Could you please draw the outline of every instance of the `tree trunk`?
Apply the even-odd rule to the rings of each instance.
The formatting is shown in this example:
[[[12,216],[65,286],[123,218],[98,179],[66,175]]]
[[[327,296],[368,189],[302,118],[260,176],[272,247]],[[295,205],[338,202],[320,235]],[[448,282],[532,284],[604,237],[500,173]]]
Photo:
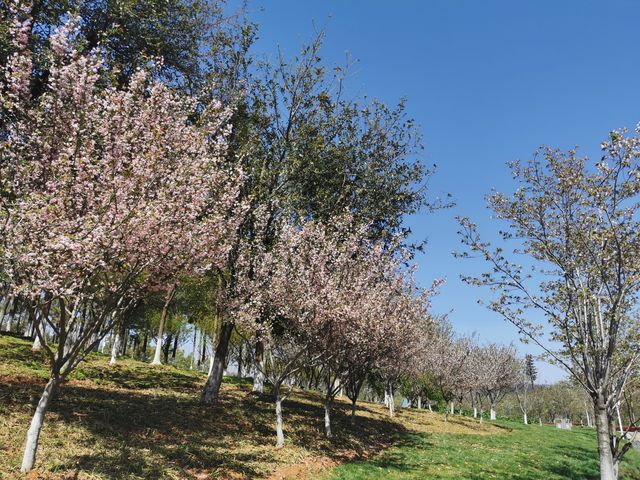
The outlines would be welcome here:
[[[148,341],[148,331],[146,328],[145,330],[142,347],[141,348],[141,354],[140,358],[142,361],[146,360],[146,356]]]
[[[621,416],[619,406],[619,404],[616,405],[617,420],[618,418],[619,429],[621,437],[624,437],[624,430]]]
[[[258,393],[263,393],[264,391],[264,375],[261,369],[263,367],[259,368],[256,368],[255,374],[253,380],[253,384],[252,391]]]
[[[454,403],[452,400],[450,403],[450,411],[451,415],[454,415],[455,413],[454,407]]]
[[[356,412],[356,403],[357,399],[352,399],[351,412],[351,414],[350,421],[352,425],[355,424]]]
[[[111,358],[109,364],[110,365],[115,365],[116,363],[119,351],[120,350],[121,336],[120,332],[119,332],[115,334],[115,338],[112,347],[111,354]]]
[[[34,341],[32,345],[32,351],[36,352],[41,351],[41,345],[40,338],[36,333]]]
[[[417,401],[417,408],[420,409],[422,408],[422,403],[421,398],[422,397],[418,396]]]
[[[124,357],[126,354],[127,347],[129,339],[129,329],[123,327],[122,332],[122,356]]]
[[[0,311],[0,331],[4,331],[4,324],[5,316],[7,308],[11,302],[12,301],[12,297],[8,296],[3,299],[2,309]]]
[[[528,417],[527,412],[524,412],[523,417],[523,421],[525,425],[528,425]]]
[[[240,343],[239,348],[239,352],[237,366],[237,374],[238,378],[242,378],[243,362],[243,345],[244,344]]]
[[[324,407],[324,419],[325,433],[327,437],[332,437],[331,425],[331,421],[332,399],[326,399]]]
[[[394,399],[393,389],[389,388],[388,402],[389,414],[390,417],[394,417],[395,412],[394,411],[395,404]]]
[[[476,418],[478,417],[478,410],[476,406],[474,406],[473,409],[473,417]]]
[[[25,473],[33,469],[35,463],[39,437],[43,424],[45,416],[50,404],[51,399],[55,392],[59,383],[59,379],[54,376],[47,383],[36,408],[27,434],[21,468],[21,472]]]
[[[603,401],[600,405],[596,405],[595,412],[595,421],[596,425],[600,465],[601,480],[617,480],[617,472],[615,467],[611,445],[611,422],[606,408]]]
[[[172,352],[172,360],[175,361],[176,357],[177,350],[178,346],[179,338],[179,331],[177,331],[175,336],[174,338],[174,342]]]
[[[174,284],[169,288],[162,311],[159,324],[157,340],[155,352],[153,361],[150,363],[153,365],[161,365],[162,341],[164,333],[164,327],[169,307],[175,293],[176,289],[176,284]]]
[[[207,339],[204,329],[201,333],[201,346],[200,357],[198,361],[198,365],[199,367],[204,364],[206,357],[206,347]]]
[[[173,335],[168,335],[167,340],[164,344],[162,348],[162,354],[164,358],[164,364],[168,364],[169,355],[171,343],[173,338]]]
[[[490,420],[496,420],[496,408],[494,404],[492,404],[490,408]]]
[[[207,404],[214,404],[217,400],[223,377],[225,360],[227,355],[229,343],[234,326],[232,322],[224,322],[221,327],[218,343],[213,359],[212,367],[203,391],[201,398],[201,402]]]
[[[196,353],[197,343],[197,328],[194,323],[194,331],[192,348],[192,352],[190,366],[190,370],[193,370],[194,366]]]
[[[285,440],[284,436],[283,427],[282,404],[282,401],[279,393],[279,389],[276,389],[276,429],[277,437],[276,448],[280,448],[284,447]]]

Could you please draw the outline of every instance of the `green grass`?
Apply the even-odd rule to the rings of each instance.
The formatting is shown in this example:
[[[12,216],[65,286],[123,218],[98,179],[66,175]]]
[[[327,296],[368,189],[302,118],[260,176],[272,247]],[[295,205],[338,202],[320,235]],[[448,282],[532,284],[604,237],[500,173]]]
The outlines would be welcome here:
[[[552,426],[525,425],[509,422],[497,422],[511,430],[509,434],[480,436],[439,433],[413,433],[401,434],[393,447],[370,460],[342,465],[334,469],[326,478],[331,480],[420,479],[524,479],[528,480],[579,479],[598,479],[599,475],[595,435],[594,430],[577,428],[570,431],[559,430]],[[632,450],[622,465],[620,479],[640,479],[640,455]]]

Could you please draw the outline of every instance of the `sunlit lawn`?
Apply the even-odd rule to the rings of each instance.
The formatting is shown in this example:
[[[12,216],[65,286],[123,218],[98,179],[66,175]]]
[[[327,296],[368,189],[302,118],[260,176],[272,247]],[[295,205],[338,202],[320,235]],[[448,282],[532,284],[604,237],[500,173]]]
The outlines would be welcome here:
[[[509,434],[480,436],[436,433],[417,433],[401,434],[395,446],[372,459],[339,466],[325,478],[334,480],[387,479],[537,479],[543,480],[562,479],[595,479],[599,477],[595,432],[590,429],[575,428],[571,431],[558,430],[552,426],[524,425],[508,422],[498,423],[511,430]],[[640,454],[631,450],[622,466],[620,479],[640,479]]]

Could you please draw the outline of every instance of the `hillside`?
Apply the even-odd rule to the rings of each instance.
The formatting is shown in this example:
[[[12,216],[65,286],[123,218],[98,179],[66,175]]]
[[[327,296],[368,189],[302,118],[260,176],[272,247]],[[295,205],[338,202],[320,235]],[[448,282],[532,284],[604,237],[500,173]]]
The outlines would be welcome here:
[[[250,384],[230,377],[223,386],[220,404],[214,408],[203,407],[198,401],[205,374],[178,370],[170,366],[155,367],[133,360],[120,360],[115,367],[108,367],[108,356],[95,354],[75,372],[54,401],[45,423],[38,460],[38,471],[42,478],[64,478],[78,474],[78,478],[258,478],[282,472],[299,477],[301,464],[309,470],[372,454],[389,445],[393,436],[404,431],[409,418],[426,430],[441,425],[441,417],[401,412],[396,422],[389,420],[383,407],[372,404],[362,404],[355,428],[348,425],[348,404],[339,401],[336,410],[336,436],[329,442],[322,433],[322,412],[320,398],[314,393],[298,392],[284,404],[287,446],[280,450],[273,448],[275,418],[269,396],[256,396],[250,393]],[[44,356],[30,352],[30,342],[0,335],[0,475],[15,476],[32,408],[43,387],[47,375]],[[461,432],[473,432],[479,427],[471,422],[455,422],[449,427]],[[495,427],[484,426],[482,432],[498,431]],[[294,469],[286,469],[291,465],[299,465]]]
[[[43,431],[37,469],[28,478],[62,479],[163,478],[214,479],[234,478],[431,478],[463,478],[466,473],[476,472],[468,478],[491,478],[477,475],[485,462],[495,463],[487,472],[500,475],[498,466],[530,461],[540,465],[535,471],[549,474],[548,478],[589,478],[598,470],[593,432],[558,432],[548,427],[534,427],[535,435],[515,424],[493,425],[455,416],[445,425],[440,414],[404,409],[391,421],[381,405],[362,403],[356,426],[350,426],[348,403],[340,401],[336,408],[334,438],[327,440],[322,433],[322,413],[320,399],[316,393],[300,391],[284,403],[287,446],[279,450],[274,447],[274,415],[269,396],[251,395],[249,382],[228,377],[223,387],[220,404],[214,408],[203,407],[198,401],[200,390],[205,380],[204,374],[178,370],[169,366],[155,367],[132,360],[122,360],[114,367],[109,367],[107,356],[95,354],[74,373],[54,401]],[[25,433],[34,404],[44,384],[46,369],[44,356],[31,352],[29,342],[8,336],[0,336],[0,478],[22,478],[17,472]],[[628,479],[640,473],[640,459],[634,454],[625,467]],[[559,441],[564,445],[557,459],[549,457]],[[529,456],[518,448],[541,448]],[[556,470],[544,470],[549,462]]]

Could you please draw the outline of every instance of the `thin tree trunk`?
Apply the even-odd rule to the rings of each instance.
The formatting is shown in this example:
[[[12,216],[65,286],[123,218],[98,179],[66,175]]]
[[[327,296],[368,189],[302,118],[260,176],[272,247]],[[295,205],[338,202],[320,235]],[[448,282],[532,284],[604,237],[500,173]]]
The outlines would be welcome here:
[[[122,331],[121,337],[122,335],[122,356],[124,357],[126,354],[126,352],[129,340],[129,328],[125,328],[124,325]]]
[[[496,420],[496,408],[495,404],[492,404],[490,408],[490,420]]]
[[[393,390],[392,388],[389,388],[389,395],[388,399],[389,415],[390,417],[394,417],[395,411],[395,406]]]
[[[351,412],[351,414],[350,421],[352,425],[355,424],[356,414],[357,406],[356,408],[356,403],[357,399],[352,399]]]
[[[170,347],[171,347],[171,343],[173,338],[173,335],[169,334],[171,335],[168,335],[167,340],[164,344],[162,348],[162,354],[164,359],[164,363],[167,364],[168,363]]]
[[[614,462],[611,446],[611,422],[606,407],[602,404],[595,407],[595,421],[596,425],[600,465],[601,480],[617,480],[617,474]]]
[[[99,348],[100,352],[100,353],[104,353],[104,349],[106,345],[107,341],[107,337],[106,337],[101,340]],[[110,340],[113,336],[113,332],[109,333],[109,338]]]
[[[325,402],[324,409],[324,419],[325,433],[327,437],[332,437],[331,421],[332,400],[328,397]]]
[[[204,329],[201,333],[201,342],[200,357],[198,361],[198,367],[199,367],[204,364],[206,357],[206,349],[207,339]]]
[[[263,360],[261,360],[260,368],[256,367],[255,374],[253,380],[253,384],[252,391],[258,393],[264,393],[264,375],[262,370],[263,366]]]
[[[454,415],[455,413],[454,407],[454,403],[452,400],[450,403],[450,411],[451,415]]]
[[[142,361],[146,360],[146,356],[148,343],[148,331],[146,328],[145,330],[142,347],[141,350],[141,355],[140,357]]]
[[[55,393],[60,380],[54,376],[47,383],[36,408],[27,434],[24,452],[21,467],[21,472],[26,473],[33,469],[35,463],[40,433],[44,422],[45,415],[49,407],[51,399]]]
[[[237,374],[238,378],[242,378],[243,360],[243,343],[240,343],[239,348],[239,353],[237,367]]]
[[[213,359],[213,364],[201,397],[201,402],[207,404],[214,404],[217,400],[223,377],[225,360],[228,352],[229,343],[234,326],[231,322],[224,322],[221,327],[218,343]]]
[[[164,305],[162,310],[159,324],[157,340],[155,352],[153,361],[150,363],[153,365],[161,365],[162,343],[164,332],[164,327],[169,307],[170,304],[175,294],[176,288],[176,284],[172,284],[167,294]]]
[[[12,330],[12,326],[14,318],[15,318],[19,302],[19,300],[17,297],[13,297],[12,305],[8,317],[7,327],[6,331],[11,332]]]
[[[284,447],[285,439],[283,429],[282,401],[279,392],[279,388],[277,388],[275,393],[276,397],[276,405],[275,409],[276,413],[276,428],[277,438],[276,447],[280,448]]]
[[[174,338],[174,342],[172,352],[172,360],[175,361],[176,357],[177,350],[178,346],[179,338],[179,331],[177,331]]]
[[[12,297],[10,296],[6,296],[3,300],[2,308],[0,311],[0,331],[4,331],[4,324],[5,316],[7,308],[11,302],[12,301]]]
[[[528,425],[528,417],[527,412],[524,412],[523,416],[523,420],[525,425]]]
[[[121,337],[121,333],[119,332],[115,334],[115,338],[112,347],[111,354],[111,358],[109,364],[110,365],[115,365],[117,360],[118,354],[120,349]]]
[[[624,436],[624,430],[621,416],[619,406],[619,402],[616,406],[616,410],[619,427],[620,435],[623,436]]]
[[[41,346],[40,337],[37,335],[35,335],[35,337],[34,341],[32,345],[32,351],[37,352],[41,351]]]
[[[194,331],[192,348],[192,352],[190,366],[190,370],[193,370],[194,366],[196,353],[197,340],[197,336],[198,330],[194,323]]]
[[[264,373],[262,373],[264,370],[264,345],[261,341],[257,341],[256,343],[254,355],[255,369],[256,373],[253,378],[253,388],[250,390],[257,393],[264,393]]]
[[[478,417],[478,410],[476,406],[474,406],[473,409],[473,417],[476,418]]]

